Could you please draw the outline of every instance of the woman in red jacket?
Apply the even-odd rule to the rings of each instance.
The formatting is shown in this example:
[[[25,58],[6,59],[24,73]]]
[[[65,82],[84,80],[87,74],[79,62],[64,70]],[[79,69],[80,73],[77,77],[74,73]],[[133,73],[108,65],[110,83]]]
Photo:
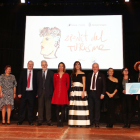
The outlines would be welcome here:
[[[57,122],[57,126],[59,127],[63,127],[63,123],[65,110],[65,105],[69,104],[68,95],[68,93],[70,82],[69,74],[65,72],[65,64],[62,62],[60,62],[58,66],[58,73],[55,73],[53,78],[54,86],[54,91],[51,103],[56,105],[56,110]],[[61,123],[59,120],[59,110],[61,107]]]

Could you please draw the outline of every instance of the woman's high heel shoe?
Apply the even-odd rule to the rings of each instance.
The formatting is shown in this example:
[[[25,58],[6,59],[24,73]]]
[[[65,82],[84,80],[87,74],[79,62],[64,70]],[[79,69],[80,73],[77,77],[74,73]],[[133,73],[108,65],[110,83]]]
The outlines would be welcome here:
[[[7,125],[10,125],[10,120],[7,120]]]
[[[5,120],[2,120],[2,125],[5,125]]]

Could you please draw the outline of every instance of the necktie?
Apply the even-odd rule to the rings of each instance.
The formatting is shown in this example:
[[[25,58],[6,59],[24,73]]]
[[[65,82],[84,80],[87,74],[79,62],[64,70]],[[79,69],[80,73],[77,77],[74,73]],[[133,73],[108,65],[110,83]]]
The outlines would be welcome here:
[[[29,71],[28,79],[27,84],[27,88],[31,87],[30,86],[31,73],[31,71]]]
[[[96,72],[93,77],[92,88],[93,90],[95,87],[95,80]]]
[[[44,89],[45,81],[45,71],[43,71],[43,87]]]

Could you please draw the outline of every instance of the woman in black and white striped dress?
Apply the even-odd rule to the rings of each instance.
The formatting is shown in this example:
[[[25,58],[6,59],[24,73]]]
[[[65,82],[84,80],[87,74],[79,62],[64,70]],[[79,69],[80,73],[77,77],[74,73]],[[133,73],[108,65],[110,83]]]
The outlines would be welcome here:
[[[88,106],[87,93],[85,90],[86,80],[85,74],[81,69],[81,65],[79,61],[76,61],[74,64],[73,73],[72,71],[71,78],[71,83],[72,83],[70,95],[70,99],[69,114],[68,125],[71,126],[88,126],[90,125],[89,112]]]

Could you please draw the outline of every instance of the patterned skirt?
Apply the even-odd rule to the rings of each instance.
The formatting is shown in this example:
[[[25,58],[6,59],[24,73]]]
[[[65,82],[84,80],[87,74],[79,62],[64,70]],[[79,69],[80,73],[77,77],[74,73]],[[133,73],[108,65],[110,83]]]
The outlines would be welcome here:
[[[10,89],[2,89],[3,94],[3,98],[0,98],[0,111],[2,111],[2,107],[5,105],[11,105],[11,110],[15,109],[14,108],[14,92],[13,88],[8,88]],[[6,110],[7,112],[7,107]]]
[[[72,88],[71,86],[70,99],[69,113],[68,120],[68,125],[71,126],[89,126],[90,124],[89,111],[88,106],[87,93],[85,90],[85,96],[82,100],[81,96],[83,91],[83,84],[79,82],[74,82]]]

